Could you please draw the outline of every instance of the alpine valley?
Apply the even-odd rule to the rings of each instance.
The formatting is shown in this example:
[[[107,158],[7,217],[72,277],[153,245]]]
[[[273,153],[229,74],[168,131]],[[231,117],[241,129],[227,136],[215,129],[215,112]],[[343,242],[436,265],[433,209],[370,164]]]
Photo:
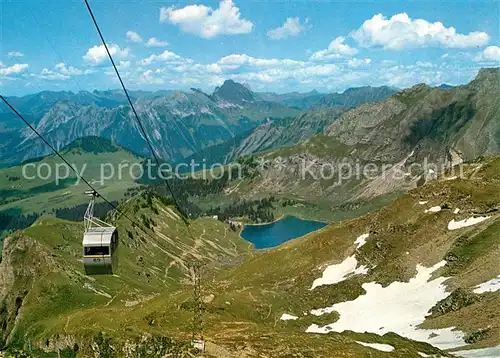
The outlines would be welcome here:
[[[247,86],[228,79],[210,95],[196,88],[189,91],[131,91],[132,102],[161,161],[172,163],[191,162],[220,163],[225,175],[205,178],[203,169],[190,178],[169,180],[170,194],[162,181],[134,177],[133,173],[103,181],[100,163],[125,164],[142,169],[150,155],[125,96],[118,90],[83,92],[44,92],[7,99],[76,169],[86,167],[82,174],[118,211],[97,197],[95,214],[118,229],[119,244],[115,253],[119,268],[111,275],[86,275],[82,263],[83,216],[87,207],[86,184],[71,172],[62,181],[55,176],[25,180],[26,164],[54,166],[61,160],[5,106],[0,107],[0,158],[2,259],[0,265],[0,346],[4,357],[326,357],[499,357],[500,340],[500,68],[482,68],[471,82],[458,86],[429,86],[424,83],[400,90],[389,86],[352,88],[340,93],[290,93],[254,92]],[[271,223],[288,215],[325,222],[320,229],[271,248],[257,249],[240,235],[245,225]],[[365,167],[372,163],[386,171],[346,172],[348,168]],[[203,338],[204,350],[193,344],[195,334]],[[230,175],[233,165],[239,168],[240,176]]]

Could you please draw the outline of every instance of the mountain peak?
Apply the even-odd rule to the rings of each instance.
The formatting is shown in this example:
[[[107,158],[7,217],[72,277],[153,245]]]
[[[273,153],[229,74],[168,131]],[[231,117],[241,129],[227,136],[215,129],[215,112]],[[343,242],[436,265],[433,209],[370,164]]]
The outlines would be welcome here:
[[[255,101],[255,94],[249,89],[243,85],[231,79],[227,79],[229,80],[225,80],[221,87],[216,87],[213,93],[213,97],[220,100],[228,101],[234,103],[251,102]]]
[[[494,68],[481,68],[478,72],[477,76],[475,77],[474,81],[486,81],[490,80],[499,81],[500,79],[500,67],[496,67]]]

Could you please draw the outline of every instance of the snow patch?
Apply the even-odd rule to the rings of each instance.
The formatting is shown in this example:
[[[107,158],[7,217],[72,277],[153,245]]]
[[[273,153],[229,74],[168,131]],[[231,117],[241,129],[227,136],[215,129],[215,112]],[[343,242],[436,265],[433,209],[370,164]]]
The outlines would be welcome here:
[[[495,292],[499,290],[500,290],[500,275],[488,281],[480,284],[478,286],[477,285],[473,291],[474,293],[479,294],[487,292]]]
[[[323,272],[321,277],[315,280],[314,281],[310,290],[323,285],[331,285],[340,282],[353,275],[360,274],[365,274],[368,272],[368,268],[363,265],[357,268],[357,261],[354,255],[352,255],[344,260],[342,263],[328,266]]]
[[[296,316],[291,315],[286,313],[284,313],[280,318],[280,320],[284,321],[291,320],[295,320],[299,318]]]
[[[496,358],[500,357],[500,344],[499,346],[487,348],[479,349],[468,350],[452,352],[452,354],[460,357],[469,358]]]
[[[161,136],[158,130],[156,128],[154,131],[154,136],[156,140],[160,140],[161,138]]]
[[[456,208],[453,213],[456,214],[458,214],[460,211],[460,209],[458,208]]]
[[[435,206],[425,210],[425,213],[434,213],[439,212],[443,209],[439,206]]]
[[[426,358],[427,357],[431,357],[431,356],[425,353],[419,352],[417,352],[420,356]]]
[[[428,203],[428,201],[419,201],[419,205],[424,205]]]
[[[214,114],[206,107],[202,107],[200,110],[201,113],[208,114],[213,116]]]
[[[490,218],[490,216],[486,216],[482,217],[473,217],[459,221],[457,221],[453,220],[449,222],[448,227],[449,230],[454,230],[463,228],[471,226],[477,224]]]
[[[419,324],[423,323],[428,312],[436,303],[449,295],[444,284],[446,277],[440,277],[430,280],[432,274],[447,263],[444,260],[429,268],[417,265],[417,274],[407,282],[393,282],[387,288],[374,282],[361,285],[367,293],[358,297],[354,300],[335,304],[329,307],[311,311],[311,313],[319,315],[336,311],[341,317],[335,322],[323,327],[313,324],[309,326],[306,332],[311,333],[320,333],[325,334],[331,331],[338,332],[349,330],[361,333],[368,332],[382,335],[391,331],[414,340],[426,342],[442,349],[446,349],[465,345],[463,338],[464,334],[453,327],[441,329],[418,329]],[[380,309],[385,306],[388,309]]]
[[[366,242],[369,236],[369,234],[363,234],[356,239],[354,243],[357,245],[357,249],[358,249],[363,246]]]
[[[394,347],[390,345],[386,344],[372,343],[368,343],[357,341],[355,342],[359,344],[368,347],[381,351],[388,352],[392,352],[394,349]]]

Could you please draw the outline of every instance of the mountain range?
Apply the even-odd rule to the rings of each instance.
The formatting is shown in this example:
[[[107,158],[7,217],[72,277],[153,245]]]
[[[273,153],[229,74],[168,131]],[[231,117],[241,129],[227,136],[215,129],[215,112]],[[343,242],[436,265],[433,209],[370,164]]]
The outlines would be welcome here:
[[[447,89],[420,84],[393,94],[387,100],[362,105],[356,108],[339,112],[335,107],[309,111],[305,115],[307,129],[303,131],[299,117],[281,126],[280,134],[275,134],[278,122],[262,125],[240,141],[226,150],[232,160],[238,155],[231,154],[251,155],[256,163],[269,162],[268,166],[260,169],[253,178],[234,183],[237,188],[233,194],[242,197],[253,197],[257,195],[274,195],[312,202],[320,202],[330,208],[347,202],[368,201],[417,187],[430,178],[457,164],[500,153],[500,105],[497,99],[500,88],[500,69],[482,69],[470,84]],[[367,178],[362,175],[355,175],[339,184],[335,181],[339,174],[317,180],[310,175],[303,178],[298,175],[301,167],[306,167],[318,176],[323,169],[332,166],[337,169],[343,162],[353,166],[375,165],[379,169],[386,165],[391,171],[383,173],[379,172]],[[406,176],[396,178],[393,174],[398,171],[406,172]],[[316,122],[313,117],[319,111],[321,120]],[[295,137],[297,141],[286,142],[285,138]],[[307,140],[298,137],[313,133]],[[432,166],[425,170],[424,162]],[[277,144],[273,148],[274,138]],[[250,144],[254,144],[255,152]]]
[[[172,91],[159,91],[155,92],[131,91],[130,96],[149,137],[162,159],[175,162],[208,148],[238,137],[264,123],[297,116],[302,109],[310,107],[339,106],[343,108],[385,98],[392,92],[387,87],[351,89],[341,94],[319,96],[317,101],[307,106],[297,106],[286,101],[290,99],[308,101],[312,93],[283,95],[254,93],[244,86],[228,79],[210,95],[194,88],[190,92]],[[111,90],[87,92],[42,92],[21,97],[7,97],[13,106],[19,110],[29,122],[57,148],[61,148],[80,137],[91,135],[100,135],[141,155],[150,156],[147,144],[139,133],[137,123],[122,91]],[[1,167],[17,164],[27,159],[48,154],[48,148],[26,128],[5,105],[0,105]]]
[[[301,94],[260,94],[230,80],[209,95],[198,90],[151,93],[131,92],[136,106],[161,154],[173,160],[196,158],[196,151],[210,160],[243,166],[242,177],[196,178],[173,185],[184,205],[196,205],[200,210],[185,222],[171,197],[159,195],[158,185],[142,186],[131,174],[117,181],[98,183],[101,162],[141,165],[147,154],[124,98],[115,91],[72,94],[47,92],[12,100],[35,126],[60,148],[65,158],[78,167],[89,163],[85,176],[110,200],[121,200],[118,211],[109,211],[104,219],[118,228],[118,269],[113,276],[88,276],[83,273],[81,254],[83,191],[73,175],[55,186],[57,178],[21,180],[22,165],[0,169],[2,209],[14,216],[32,212],[45,215],[29,219],[29,227],[6,233],[0,265],[0,347],[13,356],[118,357],[192,356],[199,353],[190,344],[196,327],[192,316],[198,306],[203,316],[204,356],[221,358],[244,357],[496,357],[500,343],[499,308],[500,156],[500,69],[481,69],[470,83],[458,87],[417,85],[391,94],[391,89],[364,88],[333,95],[306,93],[302,98],[319,96],[332,105],[317,104],[303,111],[284,105],[283,100],[300,100]],[[289,214],[329,221],[322,229],[273,248],[258,251],[237,232],[245,222],[260,222],[259,211],[267,218]],[[12,164],[47,152],[6,110],[2,110],[2,161]],[[193,262],[202,267],[203,285],[193,293],[195,278]],[[54,217],[54,210],[70,204],[76,207],[65,219]],[[349,168],[387,168],[385,172],[347,173]],[[52,166],[60,161],[55,155],[30,160]],[[301,165],[308,167],[306,176],[300,175]]]

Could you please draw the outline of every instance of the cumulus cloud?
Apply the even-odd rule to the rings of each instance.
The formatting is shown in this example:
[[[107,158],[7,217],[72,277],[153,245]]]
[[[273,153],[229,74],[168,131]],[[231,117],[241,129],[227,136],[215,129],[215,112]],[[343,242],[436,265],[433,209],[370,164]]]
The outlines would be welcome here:
[[[496,46],[489,46],[474,57],[474,60],[478,62],[500,62],[500,47]]]
[[[12,51],[14,52],[8,52],[8,56],[11,57],[23,57],[24,55],[23,53],[16,51]]]
[[[147,70],[143,72],[142,72],[136,81],[140,84],[144,84],[149,85],[155,84],[160,85],[165,83],[165,81],[162,77],[157,75],[157,74],[161,72],[159,70],[155,71],[151,70]]]
[[[339,59],[345,57],[350,57],[356,55],[359,51],[355,48],[352,47],[345,43],[345,37],[340,36],[331,41],[327,49],[318,51],[313,53],[310,58],[313,61],[319,61],[335,59]]]
[[[45,68],[41,71],[41,73],[37,75],[32,75],[37,78],[51,81],[53,80],[56,81],[66,80],[70,78],[70,76],[69,75],[65,75],[59,72]]]
[[[369,65],[372,62],[371,59],[367,58],[361,59],[353,58],[348,60],[347,64],[349,68],[357,68]]]
[[[296,36],[303,32],[311,26],[308,25],[309,21],[307,17],[302,25],[299,17],[288,17],[283,25],[279,27],[272,29],[267,32],[267,35],[270,39],[275,40],[285,39],[289,37]]]
[[[28,69],[29,65],[27,64],[16,64],[9,66],[4,66],[2,63],[0,66],[0,75],[5,76],[13,75],[18,74],[24,72]]]
[[[155,37],[152,37],[148,40],[147,45],[147,46],[152,47],[165,47],[169,45],[169,43],[168,42],[159,40]]]
[[[232,54],[221,58],[217,63],[220,66],[229,69],[235,69],[245,65],[260,67],[268,67],[291,66],[300,66],[304,64],[304,61],[299,61],[288,59],[269,59],[255,58],[250,56],[246,54]]]
[[[107,60],[108,56],[104,45],[97,45],[99,46],[94,46],[88,49],[87,53],[83,56],[83,60],[88,63],[93,65],[97,65],[102,63]],[[129,56],[129,49],[127,48],[121,49],[117,44],[112,44],[107,46],[113,58],[118,60],[126,58]]]
[[[129,40],[136,43],[141,43],[143,40],[141,36],[136,32],[132,31],[127,31],[126,35]]]
[[[76,68],[72,66],[69,66],[64,63],[58,63],[51,69],[45,68],[38,74],[33,74],[30,76],[45,80],[49,80],[53,81],[60,80],[65,80],[69,79],[73,76],[77,76],[89,74],[94,71],[88,70],[83,70]]]
[[[221,35],[228,35],[245,34],[251,32],[254,24],[250,21],[241,17],[239,8],[235,6],[232,0],[222,0],[219,4],[219,8],[213,9],[204,5],[191,5],[178,9],[174,7],[160,8],[160,22],[169,22],[180,27],[185,32],[197,35],[203,38],[209,39]]]
[[[446,26],[440,22],[431,23],[423,19],[412,19],[405,13],[399,13],[388,19],[382,14],[377,14],[370,19],[365,21],[359,29],[352,32],[351,35],[362,47],[371,47],[380,46],[389,49],[397,50],[407,48],[435,47],[454,48],[468,48],[487,45],[490,36],[484,32],[471,32],[468,34],[463,34],[457,33],[455,28]]]
[[[179,64],[187,62],[191,62],[191,60],[187,59],[185,59],[171,51],[166,50],[162,53],[158,55],[154,54],[140,61],[139,62],[140,65],[152,65],[150,64],[157,63],[166,62],[174,64]]]
[[[312,81],[310,80],[316,81],[320,78],[331,80],[331,77],[339,73],[339,67],[334,64],[325,64],[321,65],[313,64],[306,64],[302,67],[298,68],[288,68],[284,67],[265,69],[259,71],[234,74],[231,77],[237,80],[249,82],[256,81],[262,83],[270,84],[279,83],[285,81],[290,81],[302,83]]]

